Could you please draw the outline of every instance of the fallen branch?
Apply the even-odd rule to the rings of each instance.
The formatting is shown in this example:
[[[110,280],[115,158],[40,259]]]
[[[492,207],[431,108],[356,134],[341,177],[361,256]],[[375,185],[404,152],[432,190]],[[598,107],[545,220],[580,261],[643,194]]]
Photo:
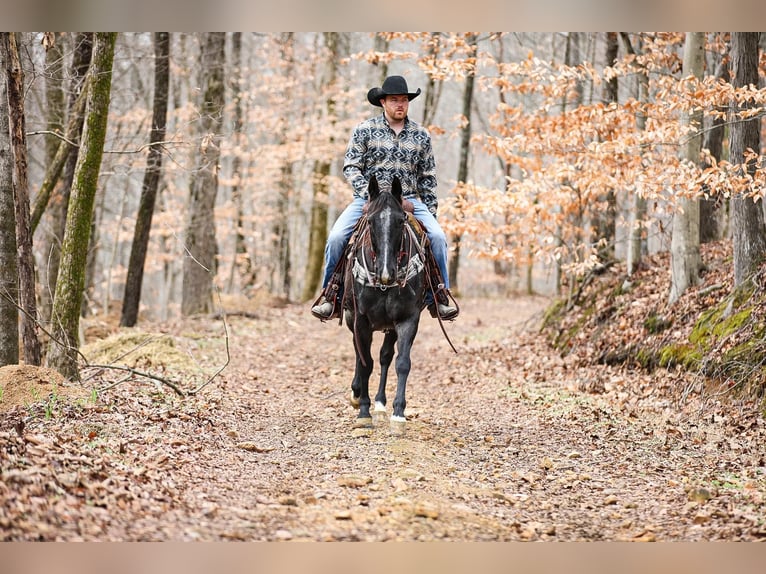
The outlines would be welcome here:
[[[168,386],[180,396],[183,397],[193,393],[187,393],[182,390],[173,382],[165,378],[129,367],[116,365],[102,365],[97,364],[93,365],[87,365],[87,368],[92,368],[104,370],[109,369],[122,371],[130,373],[133,375],[147,378],[161,383]],[[101,389],[97,389],[97,392],[101,392],[114,387],[130,379],[130,377],[126,377],[119,381]]]

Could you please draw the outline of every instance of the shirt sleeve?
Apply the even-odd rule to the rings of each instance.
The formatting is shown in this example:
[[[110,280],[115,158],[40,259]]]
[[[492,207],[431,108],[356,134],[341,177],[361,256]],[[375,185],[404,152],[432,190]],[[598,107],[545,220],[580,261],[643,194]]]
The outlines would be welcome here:
[[[431,143],[430,135],[427,134],[423,148],[422,156],[418,167],[417,180],[418,191],[421,199],[431,213],[436,217],[438,209],[438,199],[436,191],[437,185],[435,160]]]
[[[357,126],[354,130],[349,141],[344,158],[343,173],[348,183],[353,187],[353,197],[366,198],[367,194],[367,182],[363,174],[364,160],[364,156],[367,149],[367,138],[364,130],[361,126]]]

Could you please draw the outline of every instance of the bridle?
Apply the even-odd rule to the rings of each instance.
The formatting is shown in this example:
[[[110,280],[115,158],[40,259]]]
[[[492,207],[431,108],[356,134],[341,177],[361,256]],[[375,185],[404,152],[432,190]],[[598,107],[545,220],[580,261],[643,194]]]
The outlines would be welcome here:
[[[352,272],[355,281],[364,286],[378,289],[383,292],[393,287],[404,288],[409,280],[418,275],[425,268],[425,244],[427,237],[425,233],[420,236],[414,231],[412,221],[405,221],[399,248],[396,257],[396,282],[389,284],[382,283],[374,270],[377,257],[372,241],[370,219],[373,214],[368,213],[363,226],[360,230],[356,252],[358,256],[354,257]]]

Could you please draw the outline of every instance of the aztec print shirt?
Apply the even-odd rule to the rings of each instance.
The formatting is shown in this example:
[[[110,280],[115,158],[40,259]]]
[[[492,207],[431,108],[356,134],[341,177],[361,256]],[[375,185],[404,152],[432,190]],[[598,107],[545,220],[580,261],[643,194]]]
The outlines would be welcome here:
[[[383,191],[390,189],[394,177],[398,176],[402,184],[403,198],[418,197],[435,217],[438,209],[436,170],[429,131],[405,117],[404,126],[398,136],[390,127],[383,113],[357,125],[352,134],[345,154],[343,174],[354,190],[354,196],[366,199],[369,177],[375,175]]]

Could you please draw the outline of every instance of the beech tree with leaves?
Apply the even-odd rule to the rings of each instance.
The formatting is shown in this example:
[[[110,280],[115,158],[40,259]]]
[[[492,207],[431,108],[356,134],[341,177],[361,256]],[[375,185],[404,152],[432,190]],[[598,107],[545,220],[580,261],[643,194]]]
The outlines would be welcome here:
[[[699,221],[700,217],[699,198],[695,195],[679,197],[674,215],[671,244],[671,284],[669,303],[674,304],[687,288],[696,285],[699,281],[699,272],[701,267]],[[686,38],[683,66],[683,76],[690,81],[702,79],[704,68],[704,34],[700,32],[688,32]],[[700,159],[701,141],[702,110],[686,111],[682,117],[682,125],[687,128],[686,143],[682,150],[683,160],[697,165]]]

